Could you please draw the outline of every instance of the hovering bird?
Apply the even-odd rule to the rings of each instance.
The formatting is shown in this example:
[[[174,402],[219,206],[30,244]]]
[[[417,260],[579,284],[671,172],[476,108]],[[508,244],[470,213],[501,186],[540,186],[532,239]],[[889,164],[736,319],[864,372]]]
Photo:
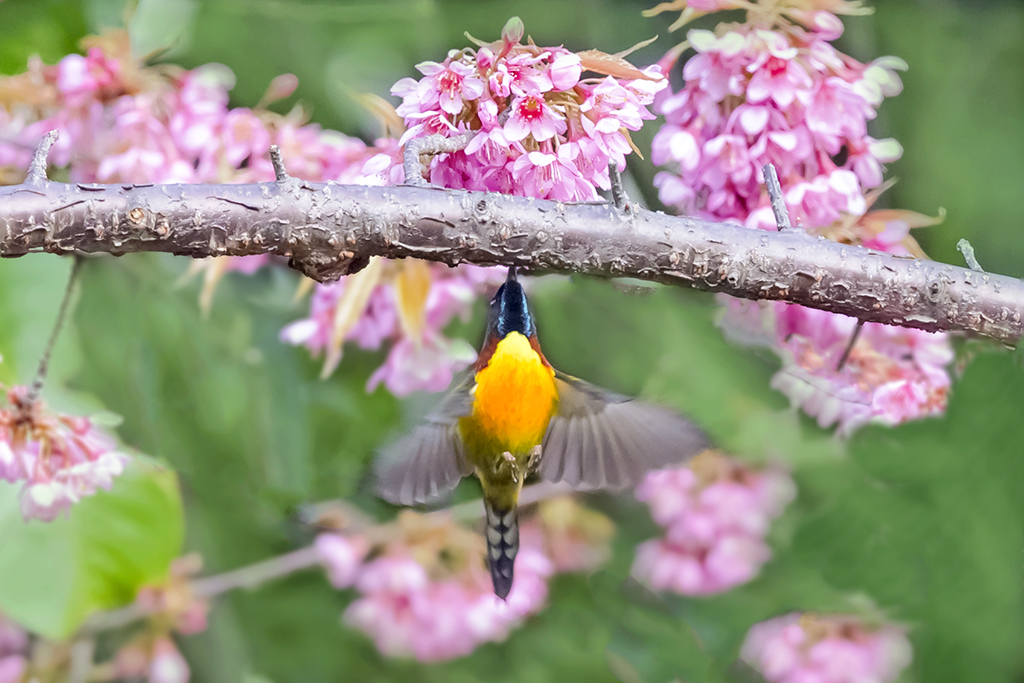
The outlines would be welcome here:
[[[551,482],[565,482],[578,491],[620,490],[636,484],[646,471],[685,461],[708,447],[706,438],[698,428],[676,412],[615,394],[553,369],[541,351],[534,322],[514,266],[509,268],[507,279],[490,302],[487,327],[482,349],[470,375],[454,386],[421,426],[380,453],[375,469],[378,492],[385,500],[402,505],[423,504],[452,490],[463,477],[475,474],[481,482],[486,513],[486,534],[489,567],[495,594],[504,599],[512,588],[514,563],[519,543],[516,504],[526,478],[536,475]]]

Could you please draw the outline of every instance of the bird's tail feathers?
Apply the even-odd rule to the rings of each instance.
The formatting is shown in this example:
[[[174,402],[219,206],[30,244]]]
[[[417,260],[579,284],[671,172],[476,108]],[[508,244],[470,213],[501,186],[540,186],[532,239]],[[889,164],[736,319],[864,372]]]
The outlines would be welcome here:
[[[513,582],[514,561],[519,548],[519,529],[517,513],[514,507],[507,510],[498,508],[485,500],[486,518],[487,527],[486,536],[488,554],[487,558],[495,594],[504,600],[509,593]]]

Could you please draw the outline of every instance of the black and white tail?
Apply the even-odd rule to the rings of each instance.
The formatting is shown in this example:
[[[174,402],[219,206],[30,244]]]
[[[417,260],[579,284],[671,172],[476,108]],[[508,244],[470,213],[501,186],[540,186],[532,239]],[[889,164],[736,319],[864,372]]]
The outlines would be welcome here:
[[[486,534],[488,553],[488,561],[495,594],[504,600],[512,588],[514,562],[519,546],[519,529],[516,509],[504,510],[493,507],[485,501],[487,527]]]

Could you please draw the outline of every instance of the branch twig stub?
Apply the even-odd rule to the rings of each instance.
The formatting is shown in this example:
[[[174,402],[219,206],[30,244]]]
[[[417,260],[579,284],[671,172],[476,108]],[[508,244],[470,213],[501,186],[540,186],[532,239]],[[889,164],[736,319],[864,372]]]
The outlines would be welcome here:
[[[773,164],[769,163],[763,167],[763,174],[765,178],[765,182],[771,205],[779,231],[791,229],[791,225],[780,183],[776,170]]]

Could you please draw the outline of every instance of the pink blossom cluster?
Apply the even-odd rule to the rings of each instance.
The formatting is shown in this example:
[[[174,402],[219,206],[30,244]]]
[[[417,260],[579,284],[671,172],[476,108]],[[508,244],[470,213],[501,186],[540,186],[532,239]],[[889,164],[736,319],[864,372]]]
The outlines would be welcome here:
[[[11,166],[24,171],[40,138],[50,129],[61,131],[49,158],[55,166],[66,167],[73,182],[251,182],[275,179],[268,152],[271,144],[279,145],[290,174],[305,179],[390,184],[398,180],[392,162],[373,158],[382,153],[389,159],[393,144],[376,149],[359,140],[306,123],[303,111],[297,107],[284,117],[262,108],[229,108],[227,95],[234,84],[234,74],[224,65],[210,64],[189,71],[170,66],[147,67],[131,55],[127,33],[120,31],[84,39],[85,55],[71,54],[52,67],[32,59],[27,73],[0,79],[0,166]],[[259,106],[290,96],[298,84],[293,75],[275,78]]]
[[[719,456],[701,455],[694,467],[671,468],[650,472],[637,489],[637,498],[649,506],[654,520],[666,530],[665,537],[644,542],[638,548],[632,574],[653,589],[670,591],[684,595],[704,595],[722,592],[752,580],[772,554],[764,539],[770,523],[795,496],[795,487],[789,476],[783,472],[771,469],[755,471]]]
[[[903,629],[890,625],[869,626],[853,617],[791,614],[754,625],[748,633],[741,652],[742,658],[761,673],[768,683],[886,683],[897,680],[902,670],[909,665],[912,655],[911,647]]]
[[[346,277],[337,283],[317,286],[313,294],[309,317],[297,321],[282,329],[281,338],[287,343],[306,346],[313,354],[330,354],[332,345],[339,345],[348,339],[364,349],[375,350],[390,342],[387,360],[368,379],[367,390],[372,391],[382,384],[394,395],[403,396],[416,391],[442,392],[450,383],[454,373],[472,363],[476,357],[476,351],[464,340],[447,338],[442,331],[456,316],[467,318],[477,297],[494,288],[505,279],[504,269],[465,265],[452,269],[440,264],[426,264],[422,262],[382,263],[378,272],[368,272]],[[352,322],[342,340],[334,335],[342,315],[352,315]],[[359,310],[353,311],[352,302],[357,289],[365,286],[369,290]],[[417,284],[405,285],[410,279],[422,281]],[[421,272],[407,278],[410,269]],[[367,277],[376,277],[375,282],[365,283]],[[334,368],[327,364],[324,369],[329,373]]]
[[[381,653],[393,657],[411,657],[421,661],[437,661],[466,656],[482,643],[503,641],[512,629],[545,606],[549,580],[555,573],[588,571],[603,563],[610,554],[609,541],[614,529],[609,519],[567,497],[541,501],[538,515],[524,520],[520,529],[520,549],[516,558],[514,585],[504,601],[496,597],[485,564],[485,547],[478,530],[465,528],[446,516],[403,513],[398,520],[399,533],[382,542],[377,532],[375,545],[361,535],[330,532],[319,535],[314,544],[332,585],[340,589],[354,588],[358,595],[344,613],[345,623],[369,635]]]
[[[463,151],[435,156],[430,165],[430,182],[443,187],[495,192],[561,200],[586,200],[598,198],[598,188],[609,189],[608,166],[613,164],[620,170],[633,147],[628,132],[639,130],[644,120],[653,118],[647,107],[667,84],[657,65],[641,71],[620,58],[593,51],[574,53],[560,47],[538,47],[531,42],[522,45],[523,23],[515,17],[504,28],[500,41],[452,51],[443,62],[423,62],[416,67],[424,75],[421,79],[404,78],[394,85],[391,92],[404,100],[397,110],[409,128],[400,142],[430,135],[452,136],[470,134],[474,137]],[[599,75],[584,79],[587,70]]]
[[[690,30],[686,39],[696,53],[683,67],[684,88],[659,100],[658,110],[666,116],[666,124],[655,137],[652,154],[654,163],[676,163],[675,172],[662,172],[655,179],[664,200],[684,210],[719,220],[740,220],[751,228],[776,229],[760,171],[765,163],[776,164],[793,224],[815,229],[837,222],[843,214],[862,215],[866,209],[864,191],[882,184],[882,164],[898,159],[903,151],[894,139],[877,140],[867,135],[867,126],[884,97],[897,94],[903,87],[895,71],[906,67],[902,61],[888,56],[864,65],[839,52],[828,42],[842,35],[842,22],[825,11],[806,27],[788,22],[773,29],[763,28],[763,23],[723,24],[716,31]]]
[[[870,421],[892,425],[926,416],[942,414],[946,407],[950,382],[947,366],[953,361],[954,354],[946,335],[874,323],[865,323],[841,368],[837,369],[856,327],[855,319],[818,310],[774,302],[765,305],[734,300],[727,301],[723,323],[731,336],[742,335],[747,341],[770,344],[784,359],[783,368],[772,378],[772,386],[786,394],[794,404],[801,407],[823,427],[838,425],[839,434],[846,435]]]
[[[623,166],[632,146],[627,132],[639,129],[645,119],[654,118],[646,108],[666,85],[657,66],[643,72],[619,58],[595,52],[576,54],[559,47],[544,48],[522,43],[523,23],[513,18],[497,43],[451,52],[444,62],[424,62],[417,66],[424,78],[399,80],[391,91],[404,99],[397,110],[408,128],[398,144],[429,135],[473,135],[465,150],[433,157],[429,172],[431,182],[444,187],[499,192],[565,200],[595,199],[599,188],[609,188],[608,165]],[[464,266],[452,272],[433,265],[428,278],[410,294],[403,267],[372,276],[364,272],[334,285],[318,285],[309,317],[284,329],[282,339],[325,355],[324,375],[331,373],[340,357],[340,345],[348,338],[363,348],[378,349],[384,341],[392,342],[387,360],[368,380],[368,391],[381,384],[398,396],[420,390],[440,391],[449,385],[453,372],[472,363],[476,354],[467,343],[446,338],[441,331],[455,315],[466,315],[475,298],[500,282],[500,272]],[[603,74],[602,78],[583,79],[585,69]],[[353,304],[357,307],[358,320],[352,319]]]
[[[345,623],[370,635],[381,653],[393,657],[412,657],[422,661],[441,661],[469,655],[480,643],[503,641],[516,623],[542,606],[547,596],[547,580],[552,571],[551,562],[538,551],[525,548],[517,559],[515,584],[505,603],[496,597],[487,581],[431,580],[422,566],[411,558],[381,557],[370,562],[355,585],[361,595],[345,610]]]
[[[113,439],[98,430],[87,418],[63,415],[49,411],[41,401],[31,401],[27,387],[17,386],[7,391],[7,405],[0,407],[0,480],[23,484],[19,497],[21,513],[25,519],[52,521],[84,497],[92,495],[100,488],[109,489],[115,477],[121,474],[129,461],[129,457],[115,450]]]
[[[478,564],[466,564],[456,569],[440,566],[433,556],[426,558],[414,548],[395,546],[366,561],[370,546],[362,538],[327,533],[319,535],[316,544],[332,585],[338,588],[354,587],[359,595],[344,612],[345,623],[364,632],[372,639],[381,653],[391,657],[411,657],[421,661],[440,661],[468,655],[481,643],[502,641],[522,619],[540,609],[547,598],[547,581],[555,569],[538,544],[524,543],[517,558],[515,583],[505,602],[494,595],[480,555],[476,557]]]
[[[28,638],[26,632],[4,616],[0,614],[0,683],[18,683],[23,680],[28,664],[26,656],[28,649]]]
[[[865,65],[840,52],[830,43],[844,31],[840,19],[813,0],[788,3],[688,2],[690,9],[701,12],[741,6],[748,10],[748,23],[721,24],[716,31],[690,30],[687,43],[696,53],[683,67],[684,88],[661,98],[656,107],[667,119],[653,142],[652,161],[672,167],[655,176],[661,199],[685,213],[771,231],[776,228],[761,169],[767,162],[776,166],[792,223],[815,234],[892,253],[923,256],[908,230],[935,222],[911,211],[869,211],[883,189],[883,165],[899,158],[903,150],[895,140],[871,138],[866,129],[884,98],[899,93],[903,86],[896,72],[907,67],[899,58],[883,57]],[[895,331],[869,324],[855,345],[850,362],[837,371],[845,342],[851,339],[853,320],[779,303],[759,307],[731,303],[723,323],[740,340],[757,327],[768,328],[768,340],[785,362],[774,384],[824,426],[837,423],[845,434],[871,419],[890,424],[943,412],[950,379],[945,368],[952,356],[946,337],[912,330]],[[826,5],[833,11],[851,12],[855,4],[837,0]]]

